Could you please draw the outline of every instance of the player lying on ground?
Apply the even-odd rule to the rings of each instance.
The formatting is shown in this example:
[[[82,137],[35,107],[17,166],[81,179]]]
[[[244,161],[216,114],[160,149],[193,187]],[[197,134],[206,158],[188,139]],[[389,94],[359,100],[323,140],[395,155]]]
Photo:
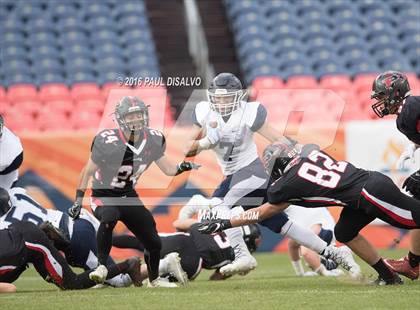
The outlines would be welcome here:
[[[48,282],[53,283],[61,289],[66,290],[86,289],[95,286],[97,283],[89,279],[89,274],[93,271],[86,271],[80,274],[75,274],[67,263],[65,259],[53,245],[44,232],[34,224],[29,222],[16,222],[6,229],[0,230],[0,282],[12,283],[18,279],[21,274],[25,271],[29,263],[33,264],[38,273]],[[132,258],[115,265],[107,266],[108,270],[108,279],[116,276],[122,273],[128,273],[132,278],[133,283],[141,285],[140,278],[140,258]]]
[[[50,222],[60,233],[66,240],[66,242],[61,242],[53,239],[55,247],[64,253],[69,266],[82,268],[86,270],[94,269],[98,263],[97,257],[96,234],[100,223],[87,210],[81,210],[80,217],[76,220],[71,219],[68,215],[60,211],[44,208],[28,194],[24,188],[14,187],[7,192],[0,187],[0,229],[6,228],[13,223],[20,221],[29,221],[39,226],[45,222]],[[107,280],[106,284],[117,287],[130,286],[132,283],[131,278],[126,274],[121,274],[114,278]],[[111,265],[115,264],[111,257],[108,256],[107,265]]]
[[[191,198],[189,203],[180,210],[179,217],[172,225],[180,232],[172,233],[159,233],[162,243],[161,258],[159,268],[159,272],[160,276],[173,275],[179,281],[184,281],[179,274],[185,273],[189,280],[195,279],[199,274],[202,268],[212,270],[216,269],[216,273],[211,276],[211,279],[223,279],[225,278],[218,270],[225,265],[231,263],[234,259],[234,251],[230,244],[229,240],[223,232],[212,235],[206,235],[199,233],[197,229],[198,221],[191,218],[197,210],[197,208],[191,209],[192,205],[190,202],[208,200],[200,195],[196,195]],[[254,253],[261,241],[261,235],[257,225],[242,227],[243,237],[250,251]],[[132,248],[144,252],[144,247],[135,237],[122,235],[113,237],[113,245],[122,248]],[[171,266],[172,264],[169,258],[175,257],[180,261],[182,269],[180,270]],[[142,269],[142,276],[147,275],[147,270]],[[188,217],[182,217],[188,212]]]
[[[404,168],[404,163],[408,160],[414,161],[414,152],[419,148],[420,142],[420,96],[410,96],[410,86],[407,78],[403,73],[396,71],[387,71],[377,76],[373,83],[371,98],[378,101],[371,106],[379,118],[389,114],[397,114],[396,123],[398,130],[402,133],[412,142],[406,148],[397,162],[397,167],[400,169]],[[410,232],[411,236],[410,250],[407,256],[399,260],[395,260],[387,259],[386,262],[397,272],[413,280],[419,278],[420,243],[415,240],[420,240],[420,230],[415,229]],[[412,194],[414,198],[420,199],[420,169],[405,180],[403,187]]]
[[[257,212],[259,218],[251,221],[248,213],[229,220],[216,220],[201,224],[200,230],[206,233],[211,233],[243,225],[259,222],[285,210],[291,204],[295,204],[305,207],[344,206],[335,228],[335,235],[338,241],[345,243],[359,256],[379,273],[378,282],[389,284],[397,284],[402,282],[398,275],[387,266],[373,247],[364,237],[359,234],[360,230],[375,219],[379,218],[396,227],[407,229],[412,229],[420,227],[420,201],[403,194],[390,178],[378,172],[359,169],[347,162],[335,160],[314,145],[299,145],[280,143],[275,143],[266,148],[264,152],[264,160],[267,171],[271,171],[273,181],[268,190],[268,203],[254,209],[249,210],[245,213]]]
[[[0,187],[8,189],[12,187],[16,182],[18,178],[18,170],[21,165],[23,161],[23,148],[19,138],[5,126],[3,117],[0,114]]]
[[[321,257],[313,251],[299,244],[290,238],[288,241],[288,252],[294,269],[297,276],[313,276],[317,275],[326,276],[339,276],[344,274],[342,270],[336,268],[339,266],[334,262]],[[285,211],[291,220],[303,227],[309,227],[312,231],[329,244],[335,244],[335,239],[333,231],[335,224],[334,220],[329,212],[326,208],[317,208],[309,209],[293,205],[290,205]],[[301,257],[312,270],[312,271],[305,272],[302,264]]]
[[[182,162],[177,165],[171,163],[165,154],[166,145],[163,133],[148,127],[149,121],[148,106],[137,97],[124,97],[117,103],[114,114],[119,128],[103,130],[94,138],[91,149],[91,155],[81,174],[75,202],[69,213],[74,219],[79,216],[85,191],[92,177],[92,188],[91,207],[95,216],[100,222],[97,235],[98,257],[99,265],[91,275],[94,280],[100,283],[105,280],[107,272],[105,265],[112,246],[112,233],[118,221],[123,222],[127,227],[145,246],[145,259],[148,269],[150,287],[166,286],[158,276],[161,244],[154,219],[150,211],[144,206],[135,189],[135,184],[142,173],[154,162],[167,176],[174,176],[199,167],[191,162]]]
[[[211,149],[215,152],[220,167],[225,178],[214,192],[213,197],[221,198],[223,202],[213,207],[215,211],[228,214],[233,207],[242,206],[245,210],[263,204],[266,200],[266,190],[268,186],[268,177],[258,156],[257,148],[253,138],[254,133],[258,133],[271,142],[287,139],[274,129],[266,122],[267,112],[263,105],[258,102],[246,102],[246,91],[242,89],[242,85],[238,78],[230,73],[220,73],[212,81],[207,92],[208,100],[200,102],[196,105],[193,115],[194,124],[191,132],[191,142],[188,146],[186,156],[194,156],[203,151]],[[313,249],[318,253],[323,253],[327,256],[333,256],[342,263],[348,271],[353,262],[348,250],[328,247],[326,243],[309,230],[293,224],[284,213],[280,213],[260,223],[276,233],[281,233]],[[258,266],[255,258],[250,254],[242,237],[241,229],[228,229],[226,233],[235,251],[235,261],[220,268],[221,273],[228,275],[247,272]],[[352,268],[354,274],[360,272],[356,268]]]

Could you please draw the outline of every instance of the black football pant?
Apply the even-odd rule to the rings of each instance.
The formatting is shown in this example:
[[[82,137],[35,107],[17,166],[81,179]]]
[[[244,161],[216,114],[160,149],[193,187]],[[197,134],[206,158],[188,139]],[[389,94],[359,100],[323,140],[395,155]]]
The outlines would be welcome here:
[[[161,245],[161,241],[156,229],[156,224],[150,211],[142,205],[140,199],[133,197],[127,197],[139,202],[136,204],[119,206],[113,205],[98,205],[98,198],[95,198],[96,207],[94,213],[100,222],[100,225],[97,233],[98,259],[100,264],[105,265],[112,246],[112,233],[114,228],[118,221],[123,222],[127,227],[145,247],[144,257],[148,268],[149,280],[152,281],[158,277],[159,273],[159,265]]]
[[[404,194],[400,190],[390,178],[378,172],[371,172],[368,180],[362,190],[359,202],[359,206],[357,210],[344,207],[340,215],[340,217],[335,227],[335,235],[337,240],[341,242],[347,242],[356,237],[360,230],[375,219],[378,218],[386,222],[395,227],[406,229],[413,229],[420,228],[420,201]]]
[[[70,267],[65,259],[53,245],[46,235],[37,226],[30,222],[20,222],[13,225],[13,231],[15,231],[23,236],[25,246],[22,252],[25,262],[10,272],[0,275],[0,282],[4,282],[11,283],[18,279],[26,268],[28,263],[32,263],[39,274],[47,281],[53,283],[62,289],[84,289],[92,287],[97,284],[89,279],[89,274],[92,270],[79,274],[75,274]],[[112,278],[121,273],[127,271],[128,264],[126,262],[109,267],[109,273],[107,279]]]
[[[189,280],[196,278],[201,270],[202,260],[196,248],[192,239],[189,235],[173,233],[175,234],[168,234],[164,236],[160,236],[162,244],[162,248],[160,253],[160,257],[163,258],[168,254],[173,252],[177,252],[181,259],[181,267],[187,274]],[[132,236],[126,235],[113,236],[113,246],[120,248],[130,248],[135,249],[141,252],[144,252],[144,247],[138,239]]]

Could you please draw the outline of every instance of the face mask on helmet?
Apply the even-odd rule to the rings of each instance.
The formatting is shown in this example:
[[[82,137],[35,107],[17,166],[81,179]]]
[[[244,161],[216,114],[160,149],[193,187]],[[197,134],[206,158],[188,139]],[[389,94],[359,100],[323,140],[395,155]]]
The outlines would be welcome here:
[[[265,171],[270,177],[273,181],[278,179],[283,176],[287,169],[294,159],[298,159],[300,153],[299,149],[295,147],[295,141],[288,143],[276,142],[266,147],[263,153],[263,157],[262,159]]]
[[[208,90],[208,99],[210,103],[211,108],[222,116],[227,116],[231,115],[234,111],[238,109],[240,105],[242,100],[244,100],[246,94],[243,90],[233,91],[229,91],[226,89],[217,89],[213,90]]]
[[[10,199],[10,197],[8,193],[5,189],[1,188],[0,189],[0,216],[2,216],[5,214],[11,209],[12,205]]]
[[[118,123],[121,129],[126,132],[136,132],[141,130],[145,127],[148,127],[149,118],[148,115],[148,108],[139,98],[135,97],[123,97],[120,101],[116,107],[115,116]]]
[[[251,225],[246,225],[241,227],[243,238],[246,244],[248,249],[251,253],[256,251],[262,242],[262,237],[261,232],[257,224],[249,224]]]
[[[372,106],[373,110],[377,116],[382,118],[386,115],[393,114],[397,113],[404,100],[410,95],[410,87],[407,79],[405,75],[399,72],[395,71],[389,71],[379,75],[373,83],[372,90],[371,99],[377,100]]]

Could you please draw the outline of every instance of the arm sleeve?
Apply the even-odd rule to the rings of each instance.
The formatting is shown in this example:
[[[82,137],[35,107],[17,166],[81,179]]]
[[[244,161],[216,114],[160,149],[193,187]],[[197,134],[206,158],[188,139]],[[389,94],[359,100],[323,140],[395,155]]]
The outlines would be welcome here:
[[[420,101],[413,97],[414,98],[409,97],[407,100],[411,99],[412,101],[406,103],[406,106],[401,115],[399,127],[403,127],[403,131],[406,135],[408,139],[417,144],[420,144]]]
[[[291,198],[292,191],[291,189],[286,187],[281,180],[280,180],[270,186],[267,193],[268,198],[268,202],[272,204],[276,204],[284,202],[288,202],[292,197]]]
[[[266,120],[267,116],[267,111],[265,107],[263,105],[259,104],[257,110],[254,121],[250,128],[251,128],[251,130],[255,132],[259,130],[262,127]]]
[[[13,171],[18,169],[21,165],[23,161],[23,152],[21,152],[13,161],[7,168],[0,172],[0,175],[4,175],[8,174]]]
[[[98,165],[104,162],[105,162],[104,156],[103,143],[99,136],[96,136],[93,141],[91,147],[91,159],[94,163]]]

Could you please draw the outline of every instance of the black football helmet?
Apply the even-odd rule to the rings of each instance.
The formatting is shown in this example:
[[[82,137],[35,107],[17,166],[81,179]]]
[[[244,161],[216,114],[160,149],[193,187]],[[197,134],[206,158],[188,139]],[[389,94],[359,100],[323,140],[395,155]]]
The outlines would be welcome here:
[[[9,194],[8,193],[4,188],[0,188],[0,216],[2,216],[8,212],[11,208],[12,207]]]
[[[230,73],[220,73],[213,79],[208,89],[207,93],[211,108],[222,116],[228,116],[232,114],[235,110],[239,108],[241,101],[245,100],[246,95],[246,91],[243,90],[242,84],[238,78],[234,75]]]
[[[403,100],[410,95],[410,88],[409,83],[407,77],[403,73],[396,71],[387,71],[377,76],[373,83],[372,87],[372,91],[371,98],[378,101],[371,106],[376,115],[381,118],[389,114],[396,114],[403,101]]]
[[[246,244],[248,249],[251,253],[256,251],[262,241],[262,237],[261,232],[257,224],[252,224],[248,225],[242,226],[241,227],[243,238]]]
[[[289,140],[288,142],[275,142],[269,145],[264,149],[262,161],[266,172],[271,178],[272,181],[279,179],[284,173],[289,164],[295,159],[299,157],[300,151],[296,146],[297,142],[293,140]]]
[[[149,118],[148,107],[142,100],[137,97],[130,96],[126,96],[121,99],[116,106],[115,111],[115,116],[119,126],[123,131],[139,131],[145,127],[148,127],[149,122]],[[130,115],[134,114],[138,115],[137,119],[129,120],[125,119]]]
[[[0,115],[0,138],[2,137],[4,124],[4,120],[2,115]]]

